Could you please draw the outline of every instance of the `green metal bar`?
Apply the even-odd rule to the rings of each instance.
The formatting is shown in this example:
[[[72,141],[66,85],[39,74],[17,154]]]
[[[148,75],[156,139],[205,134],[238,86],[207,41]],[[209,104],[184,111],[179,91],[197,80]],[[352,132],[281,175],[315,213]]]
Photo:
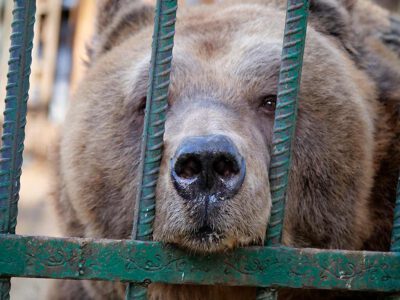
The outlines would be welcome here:
[[[396,200],[394,214],[394,219],[392,232],[391,251],[395,252],[399,252],[400,250],[400,176],[399,176],[396,195]]]
[[[391,249],[389,249],[393,252],[400,252],[400,175],[399,175],[397,188],[396,195],[396,199],[394,211],[394,216],[392,234],[391,245]],[[397,295],[392,295],[385,298],[385,299],[389,300],[400,300],[400,294],[395,294]]]
[[[278,85],[277,102],[273,133],[271,164],[269,172],[272,206],[269,223],[266,234],[265,244],[269,246],[276,246],[280,244],[281,240],[284,216],[285,201],[288,184],[291,160],[291,152],[294,136],[297,115],[298,97],[299,92],[307,27],[309,0],[288,0],[287,4],[280,73]],[[259,289],[257,293],[257,300],[277,299],[277,292],[273,290]]]
[[[169,86],[176,18],[177,4],[177,0],[158,0],[156,4],[151,62],[149,78],[149,85],[147,93],[146,111],[142,141],[141,166],[140,177],[141,186],[139,187],[136,202],[135,213],[133,225],[132,238],[138,240],[147,241],[152,240],[153,227],[153,223],[155,216],[155,193],[156,187],[162,155],[163,139],[164,128],[168,103],[168,92]],[[129,284],[126,294],[126,299],[146,299],[147,290],[145,287]]]
[[[100,240],[65,238],[27,237],[11,235],[2,235],[0,246],[0,276],[8,276],[90,280],[145,282],[161,282],[171,284],[200,284],[205,285],[216,284],[220,285],[307,288],[392,292],[400,291],[400,253],[392,252],[369,252],[288,248],[284,247],[251,247],[238,249],[232,252],[210,255],[194,255],[161,243],[130,240]]]
[[[30,71],[33,34],[33,28],[35,20],[35,11],[36,7],[35,0],[14,0],[14,4],[12,28],[9,65],[7,91],[5,102],[5,107],[2,140],[2,146],[0,150],[0,233],[15,233],[17,219],[21,169],[22,164],[23,144],[25,135],[24,130],[26,122],[27,105],[29,86],[29,79]],[[0,299],[9,299],[10,281],[7,277],[0,280]]]
[[[272,210],[269,224],[266,236],[266,245],[272,246],[280,244],[283,224],[285,200],[290,168],[292,143],[294,135],[297,115],[297,103],[300,84],[302,65],[306,34],[308,11],[308,0],[288,0],[285,32],[284,35],[282,56],[279,81],[278,86],[278,95],[273,135],[273,142],[270,172],[269,176],[270,180],[272,203]]]

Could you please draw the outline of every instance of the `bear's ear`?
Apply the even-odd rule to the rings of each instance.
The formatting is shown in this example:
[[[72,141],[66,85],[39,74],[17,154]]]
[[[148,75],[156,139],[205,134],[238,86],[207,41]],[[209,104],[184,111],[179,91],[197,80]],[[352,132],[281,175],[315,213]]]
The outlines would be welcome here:
[[[129,35],[133,35],[143,27],[152,23],[153,21],[154,7],[141,0],[97,0],[97,13],[95,34],[92,43],[89,56],[91,61],[103,53],[107,52],[127,38]]]
[[[110,24],[113,20],[115,16],[120,10],[123,5],[126,5],[130,2],[126,0],[97,0],[97,21],[96,28],[97,32],[101,32],[110,25]]]
[[[381,36],[382,41],[393,51],[400,57],[400,16],[395,15],[391,15],[393,16],[390,16],[390,23],[389,27]]]
[[[344,47],[357,59],[361,52],[365,52],[368,43],[374,39],[378,42],[383,42],[384,45],[390,48],[395,52],[400,54],[400,21],[399,17],[391,15],[388,11],[375,4],[371,1],[359,0],[310,0],[310,22],[316,30],[333,37],[339,40]]]
[[[352,29],[352,10],[358,0],[310,0],[310,14],[309,18],[310,22],[316,30],[332,37],[338,40],[343,45],[345,49],[352,53],[354,52],[354,48],[352,44],[354,33]]]

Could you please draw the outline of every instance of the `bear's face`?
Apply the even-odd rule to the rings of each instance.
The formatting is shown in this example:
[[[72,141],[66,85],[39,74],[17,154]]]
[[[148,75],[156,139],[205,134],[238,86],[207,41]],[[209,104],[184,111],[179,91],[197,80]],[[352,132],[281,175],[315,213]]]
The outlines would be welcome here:
[[[190,24],[180,26],[178,21],[170,94],[170,105],[166,124],[164,153],[157,193],[157,217],[155,227],[155,238],[200,251],[214,251],[241,245],[258,244],[263,240],[271,207],[268,171],[269,167],[273,124],[282,42],[284,15],[268,8],[258,11],[256,6],[236,6],[213,14],[208,11],[200,15],[193,13]],[[372,127],[367,106],[361,102],[366,101],[356,87],[358,83],[344,55],[311,28],[309,32],[310,47],[305,58],[305,73],[299,116],[299,146],[307,147],[305,158],[309,172],[327,176],[321,186],[329,191],[328,183],[334,181],[329,172],[339,172],[339,162],[356,167],[357,161],[372,161]],[[336,207],[342,199],[326,199],[320,196],[318,201],[333,201],[330,205],[325,203],[315,205],[335,213]],[[353,192],[353,185],[345,179],[339,178],[337,187],[343,185],[345,196]],[[344,176],[366,176],[370,167],[367,162],[366,169],[358,173],[353,169]],[[148,71],[148,54],[140,64],[144,65],[141,76],[145,78]],[[360,150],[357,145],[361,140],[367,147]],[[321,69],[325,70],[326,78],[320,78]],[[346,139],[346,145],[341,145],[341,139]],[[334,139],[328,139],[325,135],[332,135]],[[316,193],[323,192],[315,186]],[[199,18],[193,22],[193,15]],[[352,132],[359,132],[346,138]]]
[[[155,226],[155,239],[178,244],[198,251],[214,251],[241,245],[258,244],[263,240],[271,206],[268,173],[272,133],[281,50],[281,40],[284,16],[275,17],[277,30],[254,33],[255,27],[263,25],[240,16],[241,12],[236,9],[230,9],[217,16],[192,13],[199,19],[185,26],[177,25],[168,112],[164,138],[164,154],[157,189],[157,216]],[[142,85],[134,90],[142,90],[142,96],[146,91],[149,56],[149,51],[139,63],[139,70],[132,81]],[[272,20],[272,11],[265,11],[259,15]]]
[[[162,163],[157,188],[154,238],[200,252],[220,251],[243,245],[260,244],[264,238],[271,208],[268,170],[270,165],[272,133],[285,15],[280,10],[265,5],[247,4],[194,9],[178,17]],[[367,199],[372,182],[374,121],[372,117],[374,88],[369,79],[358,70],[345,52],[331,39],[316,31],[310,26],[308,30],[292,169],[287,203],[283,242],[287,245],[358,248],[370,233]],[[62,148],[63,176],[71,203],[84,226],[86,236],[129,237],[137,186],[140,138],[143,125],[143,108],[147,87],[152,27],[148,25],[95,60],[78,92],[69,116],[71,126],[65,130]]]

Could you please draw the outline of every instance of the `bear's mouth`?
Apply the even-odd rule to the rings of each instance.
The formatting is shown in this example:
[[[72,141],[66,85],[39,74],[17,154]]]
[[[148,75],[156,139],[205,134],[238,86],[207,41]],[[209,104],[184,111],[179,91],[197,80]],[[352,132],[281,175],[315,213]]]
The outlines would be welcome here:
[[[180,236],[180,238],[168,241],[179,247],[185,249],[199,253],[207,253],[218,252],[226,250],[233,248],[225,244],[227,239],[223,232],[209,225],[205,224],[185,234]]]
[[[198,241],[198,242],[214,244],[218,244],[223,238],[223,237],[222,233],[217,230],[213,229],[210,225],[204,225],[198,229],[192,234],[192,238]]]
[[[239,237],[235,235],[205,223],[205,224],[184,232],[178,235],[173,235],[163,241],[167,243],[170,243],[182,249],[187,250],[193,253],[203,254],[218,253],[234,250],[236,248],[241,247],[261,245],[263,240],[261,237],[255,237],[249,236]]]

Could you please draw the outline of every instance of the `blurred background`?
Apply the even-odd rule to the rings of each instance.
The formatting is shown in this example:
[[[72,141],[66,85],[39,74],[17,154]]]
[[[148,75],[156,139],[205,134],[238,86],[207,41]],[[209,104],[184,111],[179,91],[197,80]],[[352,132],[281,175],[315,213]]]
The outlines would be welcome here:
[[[28,104],[28,122],[26,130],[26,136],[23,171],[21,181],[17,234],[34,235],[61,236],[57,223],[57,217],[53,210],[51,198],[53,171],[52,163],[61,125],[64,119],[69,99],[79,81],[85,72],[86,46],[90,41],[94,26],[95,8],[95,0],[37,0],[37,8],[31,80],[30,97]],[[13,4],[13,0],[0,0],[0,100],[5,98],[5,94],[10,28]],[[14,279],[12,281],[12,288],[11,299],[24,300],[44,299],[49,285],[50,280],[28,279]],[[400,0],[375,0],[381,5],[393,11],[400,12]],[[200,3],[210,3],[215,0],[182,0],[180,4],[185,5],[194,5]],[[2,112],[4,104],[2,100],[0,104],[0,108]],[[151,3],[155,0],[145,0]]]

